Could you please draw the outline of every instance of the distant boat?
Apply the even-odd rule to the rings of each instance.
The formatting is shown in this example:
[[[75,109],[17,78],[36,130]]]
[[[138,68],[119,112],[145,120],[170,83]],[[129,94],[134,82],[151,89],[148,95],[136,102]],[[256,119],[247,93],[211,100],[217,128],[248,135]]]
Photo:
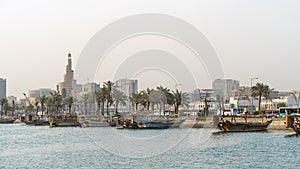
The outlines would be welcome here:
[[[49,125],[49,121],[48,120],[40,119],[37,119],[33,120],[26,120],[24,121],[26,125],[30,125],[41,126]]]
[[[76,127],[80,126],[80,123],[78,122],[77,115],[75,114],[69,115],[71,114],[66,114],[68,115],[51,116],[49,118],[50,127]]]
[[[13,124],[13,122],[17,119],[10,117],[6,117],[8,118],[0,118],[0,124]]]
[[[184,120],[175,121],[171,120],[156,120],[152,121],[142,120],[137,120],[137,121],[132,123],[126,122],[123,124],[123,128],[130,129],[164,129],[175,128],[179,128],[180,126],[184,121]]]
[[[81,127],[108,127],[111,125],[107,122],[99,121],[88,120],[86,120],[80,123],[81,125]]]
[[[33,125],[34,124],[32,120],[26,120],[24,121],[26,125]]]
[[[47,120],[41,119],[38,119],[34,120],[34,125],[39,126],[49,125],[49,121]]]
[[[230,132],[248,132],[263,131],[267,131],[267,130],[269,126],[272,122],[272,120],[267,121],[263,123],[264,122],[241,122],[231,123],[231,122],[227,120],[225,121],[221,121],[218,123],[218,127],[221,131]]]

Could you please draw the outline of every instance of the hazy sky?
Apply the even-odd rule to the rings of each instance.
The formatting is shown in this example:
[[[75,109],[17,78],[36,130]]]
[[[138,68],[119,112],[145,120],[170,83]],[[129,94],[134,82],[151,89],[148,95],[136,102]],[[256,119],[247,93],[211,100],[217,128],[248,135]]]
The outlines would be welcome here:
[[[156,0],[146,1],[142,0],[78,1],[72,0],[68,1],[54,0],[49,1],[37,0],[18,1],[10,0],[0,0],[0,77],[7,78],[8,94],[20,97],[22,93],[32,89],[43,87],[56,89],[56,84],[63,80],[68,50],[73,54],[73,68],[81,52],[88,41],[95,33],[108,24],[121,18],[135,14],[148,13],[158,13],[171,15],[183,19],[198,28],[209,40],[216,50],[223,66],[225,77],[239,79],[242,85],[250,85],[250,77],[259,77],[259,81],[263,82],[278,90],[285,90],[300,89],[299,69],[300,55],[300,1],[294,0],[222,0],[192,1]],[[210,87],[209,84],[204,84],[200,87]]]

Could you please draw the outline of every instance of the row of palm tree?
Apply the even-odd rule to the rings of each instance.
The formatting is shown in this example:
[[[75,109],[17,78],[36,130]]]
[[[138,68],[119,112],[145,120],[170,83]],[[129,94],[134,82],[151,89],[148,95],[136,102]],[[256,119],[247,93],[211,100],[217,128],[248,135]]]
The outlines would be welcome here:
[[[43,117],[45,110],[47,115],[52,114],[52,115],[60,113],[61,109],[65,107],[69,108],[68,109],[68,111],[71,115],[72,106],[74,102],[74,101],[73,97],[70,97],[62,98],[61,94],[59,92],[55,91],[56,92],[51,92],[49,96],[47,96],[43,95],[36,99],[35,98],[34,104],[30,103],[29,104],[26,109],[31,113],[34,109],[35,111],[35,115],[38,116],[38,113],[40,109],[40,107],[42,112],[41,116],[43,119]]]
[[[97,91],[94,94],[97,107],[97,112],[101,112],[104,117],[105,113],[109,114],[109,107],[114,105],[116,115],[119,115],[118,109],[120,105],[125,106],[127,101],[131,103],[133,110],[138,111],[138,106],[142,106],[144,110],[150,111],[150,106],[154,110],[155,105],[159,105],[160,112],[165,112],[166,108],[166,105],[173,105],[176,113],[178,113],[179,106],[184,105],[188,105],[189,101],[188,94],[178,90],[172,91],[168,88],[161,86],[159,86],[154,89],[148,88],[137,93],[132,93],[130,97],[126,95],[121,91],[120,91],[118,86],[116,86],[112,81],[108,81],[103,83],[102,87]],[[91,96],[87,96],[83,95],[82,98],[84,100],[88,100],[88,97],[91,98]],[[105,109],[106,106],[106,111]]]
[[[178,90],[172,91],[171,90],[167,88],[162,86],[159,86],[155,89],[151,89],[147,88],[146,90],[141,91],[138,93],[133,93],[129,98],[129,99],[136,111],[138,110],[138,105],[144,106],[143,107],[143,111],[145,108],[148,112],[150,109],[150,105],[152,108],[152,110],[154,110],[154,106],[157,105],[159,106],[160,112],[163,112],[165,116],[166,105],[174,106],[175,114],[178,114],[179,106],[183,105],[186,106],[189,104],[189,99],[188,94]]]

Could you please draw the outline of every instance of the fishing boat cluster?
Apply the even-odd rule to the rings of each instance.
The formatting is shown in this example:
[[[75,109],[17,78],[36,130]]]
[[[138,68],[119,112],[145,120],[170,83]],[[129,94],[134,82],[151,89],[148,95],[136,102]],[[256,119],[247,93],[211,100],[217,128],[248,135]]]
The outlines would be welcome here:
[[[23,123],[27,125],[39,126],[62,127],[84,127],[82,128],[91,127],[115,127],[119,129],[161,129],[178,128],[184,123],[185,119],[179,118],[168,118],[165,116],[153,117],[149,116],[141,118],[140,116],[131,116],[131,118],[111,117],[111,118],[95,116],[94,117],[78,116],[74,113],[75,114],[70,114],[66,113],[68,114],[52,115],[45,118],[39,116],[33,117],[31,114],[27,117],[23,117],[19,118],[15,117],[1,117],[0,124],[4,124]],[[227,132],[250,132],[267,131],[269,127],[272,122],[272,119],[268,120],[256,121],[250,120],[248,119],[255,118],[261,118],[256,116],[239,117],[235,116],[218,116],[218,119],[213,119],[211,123],[212,127],[214,126],[218,127],[220,131]],[[291,126],[297,136],[300,135],[300,122],[297,117],[293,117],[293,122]],[[235,118],[243,118],[245,121],[238,120]]]

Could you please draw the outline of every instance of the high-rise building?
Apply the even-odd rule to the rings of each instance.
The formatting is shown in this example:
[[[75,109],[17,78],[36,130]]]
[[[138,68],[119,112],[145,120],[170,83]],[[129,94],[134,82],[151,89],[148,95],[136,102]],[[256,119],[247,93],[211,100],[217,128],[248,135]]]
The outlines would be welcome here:
[[[215,79],[212,85],[212,88],[214,92],[214,94],[223,96],[228,98],[234,96],[235,92],[239,87],[239,81],[231,79]]]
[[[2,78],[0,78],[0,98],[6,98],[6,79]]]
[[[72,96],[73,89],[75,88],[76,82],[74,79],[74,71],[72,69],[72,60],[70,52],[68,55],[68,63],[66,67],[66,74],[64,76],[64,81],[58,84],[57,86],[57,90],[59,91],[63,98],[67,97]]]
[[[120,105],[119,110],[122,111],[130,111],[132,107],[131,106],[129,99],[130,95],[131,97],[133,93],[138,93],[138,80],[134,80],[126,78],[125,79],[121,79],[116,81],[115,84],[116,89],[117,89],[124,93],[128,98],[125,102],[126,104],[126,106],[124,106]]]
[[[137,93],[138,91],[138,80],[133,80],[126,78],[125,79],[121,79],[116,81],[115,84],[116,88],[122,92],[127,96],[129,97],[132,96],[132,93]]]

